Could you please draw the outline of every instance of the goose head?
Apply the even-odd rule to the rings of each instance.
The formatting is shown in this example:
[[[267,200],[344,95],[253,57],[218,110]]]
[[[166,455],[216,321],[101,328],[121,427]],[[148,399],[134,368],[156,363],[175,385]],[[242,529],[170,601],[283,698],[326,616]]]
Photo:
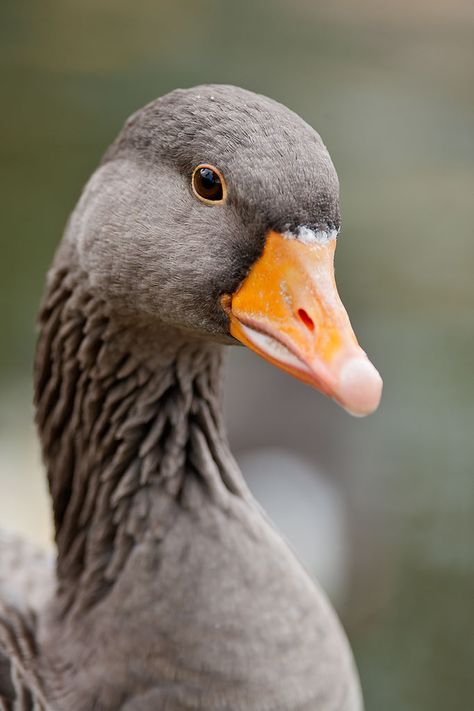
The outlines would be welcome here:
[[[117,310],[147,325],[150,333],[165,326],[194,337],[228,343],[241,342],[267,360],[328,395],[354,415],[367,415],[378,407],[382,386],[382,379],[358,344],[335,286],[333,260],[340,224],[338,177],[321,137],[297,115],[275,101],[232,86],[209,85],[174,91],[138,111],[127,122],[84,191],[66,238],[73,246],[81,269],[86,272],[93,287]]]

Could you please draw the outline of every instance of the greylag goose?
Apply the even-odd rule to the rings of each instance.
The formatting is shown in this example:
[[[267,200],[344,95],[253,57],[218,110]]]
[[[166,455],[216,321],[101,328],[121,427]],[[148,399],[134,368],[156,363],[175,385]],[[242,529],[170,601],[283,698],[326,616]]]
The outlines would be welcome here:
[[[37,421],[53,506],[57,558],[54,579],[38,555],[23,546],[19,562],[3,538],[0,583],[0,708],[62,711],[144,711],[198,709],[209,711],[354,711],[362,708],[359,684],[348,642],[332,608],[254,501],[229,450],[221,410],[222,345],[241,342],[277,366],[322,391],[354,414],[366,415],[378,407],[382,380],[357,342],[334,285],[333,258],[340,223],[337,175],[320,136],[294,113],[274,101],[234,87],[214,85],[174,91],[139,110],[127,122],[88,183],[70,219],[49,275],[39,320],[40,328],[34,372]],[[48,592],[31,591],[33,576]],[[30,572],[19,579],[12,571],[22,566]]]

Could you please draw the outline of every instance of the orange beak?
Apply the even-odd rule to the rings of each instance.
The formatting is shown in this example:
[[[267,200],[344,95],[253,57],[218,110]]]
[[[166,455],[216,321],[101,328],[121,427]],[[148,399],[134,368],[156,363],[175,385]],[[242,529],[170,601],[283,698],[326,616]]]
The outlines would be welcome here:
[[[372,413],[379,404],[382,388],[382,379],[358,344],[346,312],[337,292],[333,265],[336,239],[308,243],[271,231],[267,236],[263,254],[254,265],[246,278],[234,294],[221,299],[230,319],[230,331],[233,336],[267,360],[331,397],[352,414],[362,416]]]

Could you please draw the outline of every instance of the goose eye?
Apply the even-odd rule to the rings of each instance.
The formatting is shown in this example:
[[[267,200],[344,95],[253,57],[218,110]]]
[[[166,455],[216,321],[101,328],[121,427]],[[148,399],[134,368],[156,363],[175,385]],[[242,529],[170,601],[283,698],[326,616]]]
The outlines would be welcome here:
[[[214,204],[224,202],[226,195],[226,188],[224,179],[222,174],[218,169],[211,165],[202,164],[196,167],[193,172],[192,179],[192,188],[195,195],[203,202],[207,204]]]

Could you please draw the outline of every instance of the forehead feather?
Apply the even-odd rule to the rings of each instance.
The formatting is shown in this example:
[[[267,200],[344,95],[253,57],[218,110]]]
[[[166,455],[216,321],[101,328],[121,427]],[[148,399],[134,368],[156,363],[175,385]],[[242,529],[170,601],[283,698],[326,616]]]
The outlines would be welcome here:
[[[152,102],[135,113],[127,122],[115,146],[116,150],[136,151],[142,158],[153,158],[155,150],[168,150],[171,156],[181,163],[201,159],[200,152],[217,151],[224,159],[235,156],[236,152],[250,154],[256,159],[293,157],[303,163],[315,158],[325,159],[327,152],[319,135],[296,114],[284,106],[266,97],[236,87],[223,85],[203,85],[192,89],[176,90]]]
[[[106,154],[104,160],[124,157],[151,162],[166,162],[187,175],[196,164],[203,162],[214,164],[222,170],[231,184],[232,196],[238,201],[265,201],[269,210],[282,196],[292,193],[299,202],[300,212],[312,213],[316,201],[333,224],[338,227],[338,178],[330,157],[318,133],[295,113],[276,101],[240,88],[224,85],[203,85],[189,89],[178,89],[152,102],[131,116],[117,139]]]

